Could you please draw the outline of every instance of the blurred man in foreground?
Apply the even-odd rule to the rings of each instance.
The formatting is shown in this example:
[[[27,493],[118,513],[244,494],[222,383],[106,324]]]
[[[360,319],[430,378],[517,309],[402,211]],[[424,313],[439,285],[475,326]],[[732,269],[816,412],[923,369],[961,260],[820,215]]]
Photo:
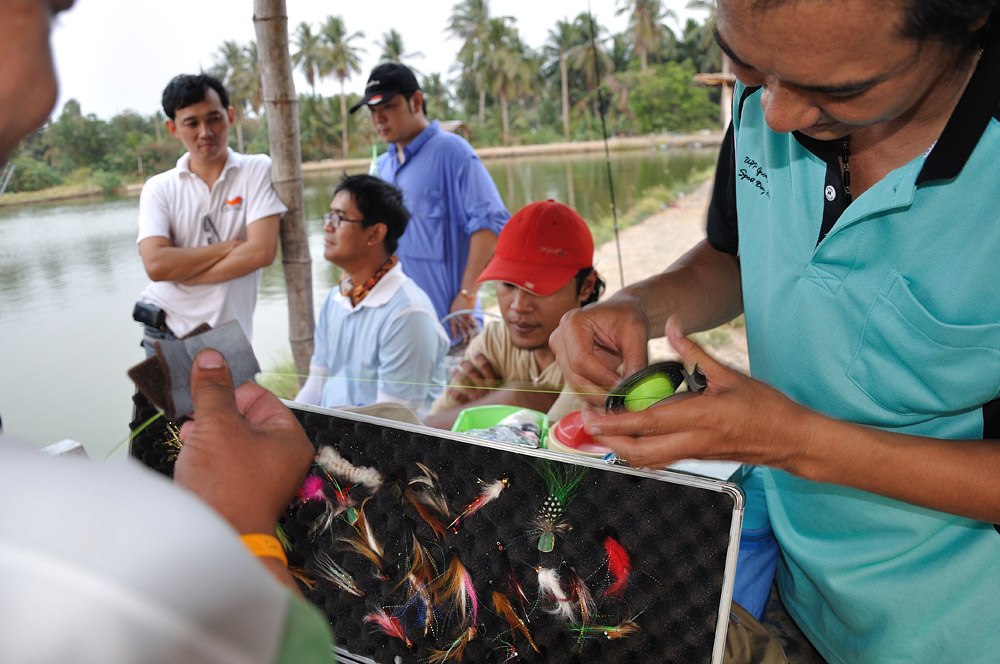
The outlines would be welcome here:
[[[148,470],[129,464],[93,464],[81,459],[53,459],[0,436],[0,617],[0,661],[20,664],[70,662],[89,664],[257,662],[330,662],[330,638],[325,618],[303,600],[283,563],[275,533],[277,519],[293,497],[313,457],[313,448],[291,412],[267,391],[250,382],[234,391],[223,356],[208,348],[197,355],[190,380],[196,412],[180,433],[184,444],[177,461],[174,484]],[[73,3],[36,0],[0,0],[0,163],[5,160],[17,141],[44,121],[56,98],[57,87],[48,42],[52,16]]]

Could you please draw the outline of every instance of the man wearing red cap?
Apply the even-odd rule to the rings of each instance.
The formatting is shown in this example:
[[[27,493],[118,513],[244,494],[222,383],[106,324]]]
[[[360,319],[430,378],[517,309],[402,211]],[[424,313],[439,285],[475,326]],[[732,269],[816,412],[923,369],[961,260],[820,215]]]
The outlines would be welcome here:
[[[555,414],[572,411],[570,395],[564,395],[554,407],[564,384],[563,376],[547,341],[566,312],[598,300],[605,286],[593,266],[594,243],[589,228],[577,213],[565,205],[551,200],[529,204],[510,218],[499,236],[495,253],[477,281],[495,281],[498,302],[503,320],[490,322],[470,344],[445,393],[433,404],[426,425],[449,429],[462,409],[495,404],[515,405]]]

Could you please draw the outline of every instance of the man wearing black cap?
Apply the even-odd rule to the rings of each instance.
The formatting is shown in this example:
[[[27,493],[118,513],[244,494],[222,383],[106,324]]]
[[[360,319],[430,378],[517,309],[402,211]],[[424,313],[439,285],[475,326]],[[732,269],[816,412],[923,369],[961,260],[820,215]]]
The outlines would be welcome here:
[[[477,278],[493,253],[498,235],[509,215],[493,181],[471,146],[461,137],[441,129],[438,122],[427,119],[423,94],[411,70],[401,64],[389,63],[377,66],[370,75],[363,98],[350,109],[352,113],[366,104],[369,108],[373,125],[380,137],[390,145],[377,161],[378,175],[403,191],[405,205],[412,215],[406,232],[399,241],[398,254],[407,267],[407,273],[429,295],[440,318],[457,311],[479,308]],[[475,324],[471,316],[452,317],[450,331],[453,340],[466,337]]]

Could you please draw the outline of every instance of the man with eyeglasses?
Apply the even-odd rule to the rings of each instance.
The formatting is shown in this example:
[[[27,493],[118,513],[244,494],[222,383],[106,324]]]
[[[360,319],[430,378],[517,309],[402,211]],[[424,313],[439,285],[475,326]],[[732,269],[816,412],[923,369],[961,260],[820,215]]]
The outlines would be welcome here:
[[[287,210],[273,189],[268,155],[240,155],[228,147],[228,135],[235,115],[221,81],[204,74],[176,76],[165,88],[162,101],[168,131],[180,140],[189,151],[179,159],[175,168],[148,179],[140,198],[138,246],[146,271],[152,282],[143,292],[132,316],[145,325],[144,346],[152,354],[152,340],[182,337],[203,322],[215,326],[231,320],[237,320],[249,340],[261,268],[272,263],[276,253],[280,216]]]
[[[324,257],[343,270],[340,285],[332,289],[322,307],[314,337],[314,348],[308,378],[295,401],[327,407],[364,406],[379,403],[399,403],[423,418],[435,398],[443,391],[445,380],[444,357],[450,344],[429,297],[404,271],[395,251],[410,218],[400,191],[390,184],[369,175],[344,176],[338,185],[328,213],[324,215]]]

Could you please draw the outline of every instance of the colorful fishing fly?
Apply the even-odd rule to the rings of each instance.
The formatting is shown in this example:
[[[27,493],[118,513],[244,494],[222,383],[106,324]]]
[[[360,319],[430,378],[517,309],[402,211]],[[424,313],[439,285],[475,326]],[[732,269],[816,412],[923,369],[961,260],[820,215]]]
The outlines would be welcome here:
[[[615,640],[629,637],[640,632],[642,628],[632,619],[628,619],[616,625],[572,625],[568,627],[582,638],[594,638],[603,637],[609,640]]]
[[[575,602],[580,614],[580,622],[585,625],[590,623],[596,607],[596,603],[590,590],[582,577],[571,567],[569,569],[569,582],[571,590],[571,597]]]
[[[346,543],[350,550],[363,556],[372,562],[378,570],[380,578],[384,580],[390,578],[395,570],[386,560],[383,546],[378,542],[365,514],[365,506],[370,497],[364,500],[358,510],[358,520],[355,526],[356,531],[355,535],[348,537],[340,537],[336,540]]]
[[[407,601],[406,607],[412,606],[416,608],[418,622],[423,625],[423,633],[425,637],[433,626],[434,614],[434,607],[429,591],[429,587],[436,575],[432,559],[420,543],[416,536],[411,534],[412,542],[408,571],[402,580],[390,590],[390,594],[404,584],[406,585]]]
[[[452,556],[448,570],[431,584],[429,589],[434,599],[434,604],[453,603],[459,612],[460,623],[464,625],[468,624],[475,625],[478,620],[478,599],[471,576],[461,561],[457,551]]]
[[[402,640],[408,647],[412,648],[414,644],[406,634],[403,626],[397,617],[387,613],[382,609],[378,608],[368,614],[363,618],[364,622],[371,623],[375,625],[377,629],[388,636]]]
[[[324,551],[320,550],[315,554],[309,569],[320,578],[327,581],[340,590],[348,593],[357,597],[365,597],[364,591],[358,587],[352,576],[337,563]]]
[[[539,567],[537,570],[539,593],[541,597],[555,601],[554,608],[547,611],[571,622],[577,622],[577,617],[573,609],[573,603],[565,591],[559,578],[558,573],[555,569]]]
[[[409,480],[408,485],[404,490],[404,495],[420,516],[431,528],[437,539],[441,539],[447,534],[447,527],[442,520],[446,521],[451,518],[450,511],[445,493],[441,487],[438,475],[420,462],[415,463],[425,473]],[[411,489],[415,485],[422,485],[426,488],[422,491]]]
[[[506,477],[487,484],[477,499],[467,506],[455,519],[448,527],[453,528],[462,518],[473,515],[491,502],[500,496],[501,492],[508,486],[508,479]]]
[[[502,593],[495,591],[492,594],[493,604],[499,615],[505,619],[510,626],[512,631],[519,631],[524,635],[534,650],[539,653],[541,652],[535,643],[524,621],[518,616],[507,597]]]
[[[527,596],[519,581],[516,571],[502,543],[498,542],[497,544],[504,578],[508,589],[512,594],[518,598],[522,611],[527,615],[526,604],[529,602]]]
[[[608,571],[613,581],[603,594],[610,597],[622,598],[624,594],[626,585],[631,571],[631,561],[628,553],[614,535],[610,533],[604,536],[603,542],[607,557]]]
[[[476,627],[472,626],[466,629],[458,638],[451,643],[447,649],[443,650],[430,648],[427,660],[428,664],[442,664],[449,660],[461,661],[465,649],[478,633]]]
[[[581,484],[587,473],[587,469],[574,467],[564,463],[554,463],[545,459],[540,459],[533,466],[542,478],[547,490],[547,495],[538,514],[532,522],[539,535],[538,548],[543,554],[553,551],[556,536],[568,533],[573,527],[563,518],[566,510],[581,488]]]

